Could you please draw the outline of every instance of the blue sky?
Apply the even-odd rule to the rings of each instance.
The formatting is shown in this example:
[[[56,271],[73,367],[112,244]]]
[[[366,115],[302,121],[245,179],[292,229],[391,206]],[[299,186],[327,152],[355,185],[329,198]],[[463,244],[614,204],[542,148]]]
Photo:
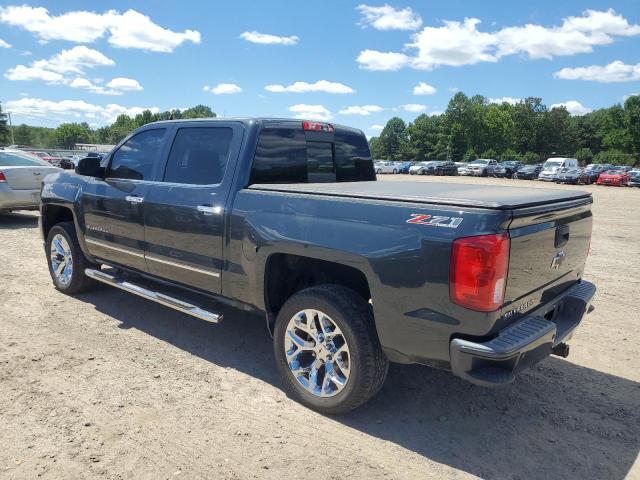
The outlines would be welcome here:
[[[95,126],[112,121],[120,112],[135,114],[144,108],[162,110],[208,104],[221,116],[294,116],[328,120],[360,128],[374,136],[389,118],[396,115],[410,121],[421,113],[441,113],[455,90],[511,101],[528,96],[541,96],[547,105],[565,103],[575,115],[623,101],[624,96],[640,92],[640,1],[632,0],[613,2],[542,1],[532,2],[409,1],[396,3],[330,1],[315,2],[255,1],[212,2],[184,1],[113,2],[75,1],[0,3],[0,98],[4,109],[12,112],[15,123],[51,126],[67,121],[86,121]]]

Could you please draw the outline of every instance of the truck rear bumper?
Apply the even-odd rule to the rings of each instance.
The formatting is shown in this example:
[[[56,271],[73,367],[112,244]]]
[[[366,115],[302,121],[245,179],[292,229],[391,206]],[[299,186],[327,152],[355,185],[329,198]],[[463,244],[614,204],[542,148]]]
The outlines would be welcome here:
[[[518,373],[548,357],[554,348],[569,339],[585,314],[591,310],[591,302],[596,290],[592,283],[581,281],[550,302],[532,312],[512,325],[499,332],[496,337],[485,342],[475,342],[455,337],[450,344],[450,353],[451,369],[454,374],[472,383],[484,386],[498,386],[512,382]]]

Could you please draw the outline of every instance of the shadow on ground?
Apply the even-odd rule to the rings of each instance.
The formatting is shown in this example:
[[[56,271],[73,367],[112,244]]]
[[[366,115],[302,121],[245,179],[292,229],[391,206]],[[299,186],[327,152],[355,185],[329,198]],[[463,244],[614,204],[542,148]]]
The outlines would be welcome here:
[[[369,435],[395,444],[432,460],[486,479],[579,478],[604,478],[616,480],[625,478],[638,455],[640,444],[640,384],[552,357],[517,380],[515,384],[501,389],[487,389],[473,386],[446,373],[415,365],[392,365],[386,384],[376,398],[350,414],[335,420]],[[121,322],[120,329],[135,328],[220,366],[230,367],[276,386],[281,385],[273,363],[271,341],[262,318],[227,307],[219,308],[227,316],[221,324],[215,325],[189,317],[122,292],[103,288],[80,297],[84,301]]]
[[[38,228],[38,215],[34,212],[29,212],[25,211],[23,212],[0,212],[0,230],[7,230],[11,229],[14,230],[26,228]]]

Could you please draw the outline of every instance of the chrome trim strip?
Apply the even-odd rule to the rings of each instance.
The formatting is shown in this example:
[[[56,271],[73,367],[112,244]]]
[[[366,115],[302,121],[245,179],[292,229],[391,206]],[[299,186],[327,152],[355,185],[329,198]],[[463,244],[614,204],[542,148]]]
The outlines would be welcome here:
[[[205,310],[197,306],[176,298],[169,296],[158,291],[154,291],[137,284],[116,277],[100,270],[90,269],[85,269],[85,274],[89,277],[101,282],[115,287],[144,298],[155,302],[200,319],[214,323],[217,323],[222,320],[222,315],[220,314]]]
[[[143,253],[135,252],[130,250],[117,247],[89,238],[85,237],[85,242],[91,244],[101,247],[124,253],[141,258],[145,257]]]
[[[168,265],[193,271],[199,273],[216,277],[220,277],[220,273],[202,269],[194,267],[181,263],[171,261],[160,258],[146,254],[145,257],[148,261],[149,260]]]

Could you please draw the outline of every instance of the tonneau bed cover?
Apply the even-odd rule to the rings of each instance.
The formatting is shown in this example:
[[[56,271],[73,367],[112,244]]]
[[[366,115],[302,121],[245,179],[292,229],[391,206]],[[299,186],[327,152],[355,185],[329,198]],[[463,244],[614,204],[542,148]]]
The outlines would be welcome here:
[[[292,193],[396,201],[494,209],[509,210],[583,199],[587,203],[591,203],[591,194],[585,191],[562,189],[545,189],[521,187],[443,183],[392,181],[372,181],[366,182],[317,183],[274,184],[256,184],[248,187],[253,190],[257,190]]]

